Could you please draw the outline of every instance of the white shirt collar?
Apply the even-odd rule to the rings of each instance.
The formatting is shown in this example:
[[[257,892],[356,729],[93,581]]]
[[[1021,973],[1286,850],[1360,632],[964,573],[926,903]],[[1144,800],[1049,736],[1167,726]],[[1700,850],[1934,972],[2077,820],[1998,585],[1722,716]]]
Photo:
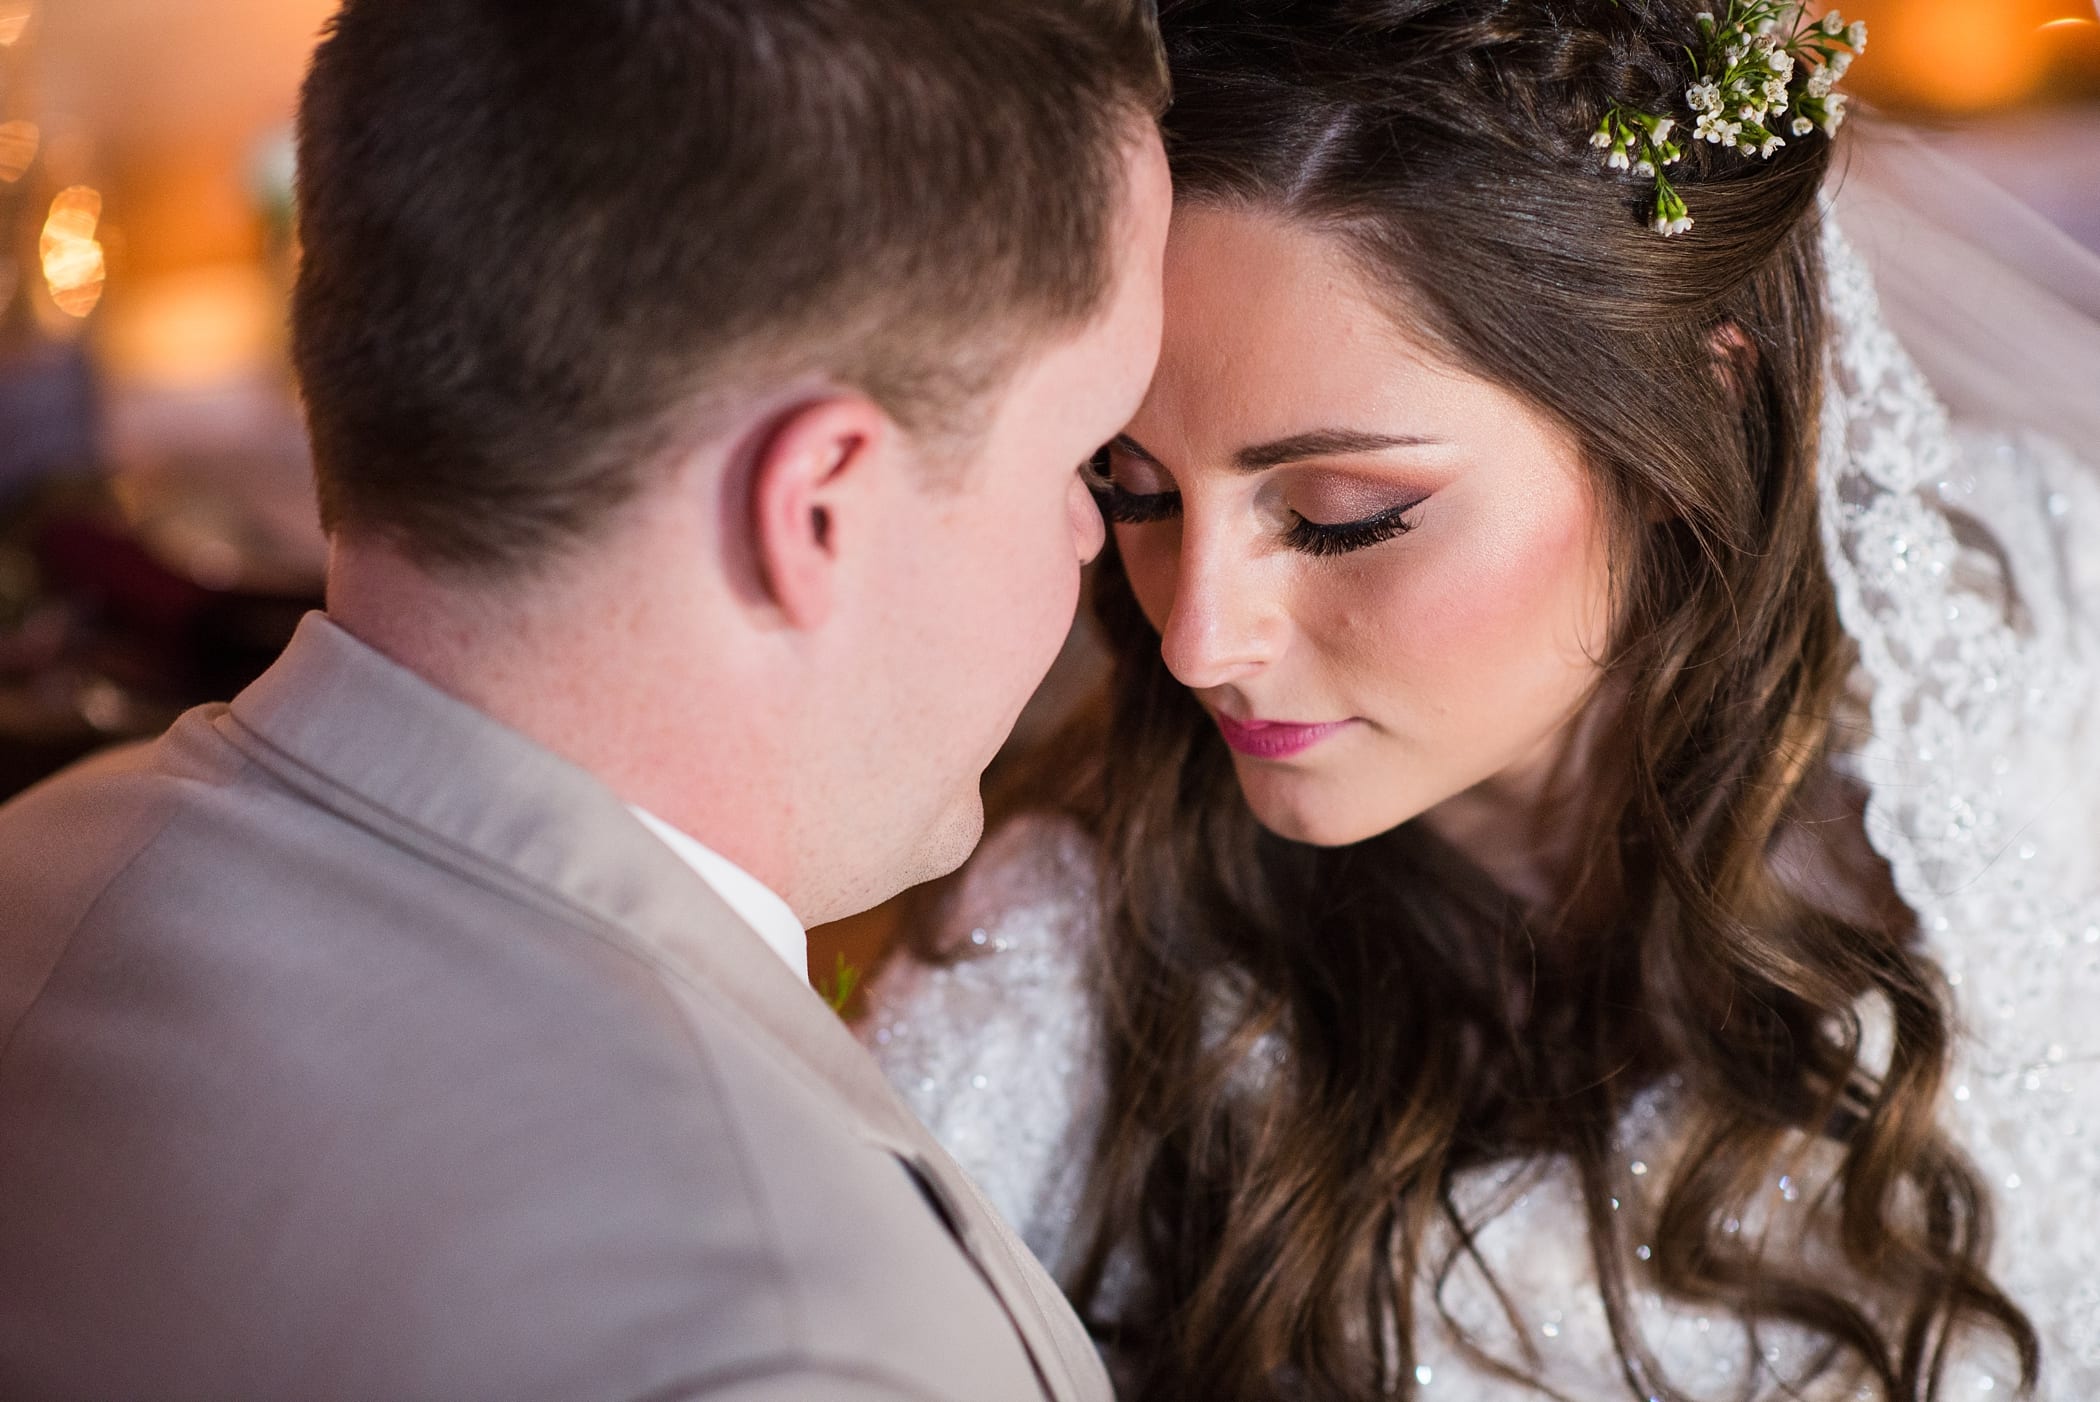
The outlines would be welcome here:
[[[630,805],[630,811],[654,834],[689,865],[791,968],[798,979],[808,982],[807,930],[782,897],[739,866],[643,809]]]

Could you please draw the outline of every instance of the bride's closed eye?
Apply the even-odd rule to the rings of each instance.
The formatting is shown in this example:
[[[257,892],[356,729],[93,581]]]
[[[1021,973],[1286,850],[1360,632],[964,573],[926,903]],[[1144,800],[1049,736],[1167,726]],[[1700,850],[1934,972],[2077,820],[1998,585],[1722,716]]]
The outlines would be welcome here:
[[[1111,524],[1134,525],[1162,520],[1179,513],[1180,493],[1165,483],[1165,473],[1154,464],[1127,457],[1112,446],[1101,449],[1084,473],[1105,517]]]
[[[1298,515],[1286,537],[1292,548],[1317,556],[1339,555],[1375,546],[1412,530],[1415,524],[1408,518],[1423,502],[1415,499],[1359,519],[1332,524],[1322,524]]]
[[[1179,515],[1182,497],[1158,463],[1113,444],[1101,450],[1083,472],[1107,520],[1114,525],[1144,525]],[[1416,498],[1348,520],[1320,521],[1297,509],[1288,509],[1290,523],[1283,533],[1288,547],[1313,556],[1335,556],[1369,548],[1409,532],[1415,524],[1409,517],[1427,498]]]

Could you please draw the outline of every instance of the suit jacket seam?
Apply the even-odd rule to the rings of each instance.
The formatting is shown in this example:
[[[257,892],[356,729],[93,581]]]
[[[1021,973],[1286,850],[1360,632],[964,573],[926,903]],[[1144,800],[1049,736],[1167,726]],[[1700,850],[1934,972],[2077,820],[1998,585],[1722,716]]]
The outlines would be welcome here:
[[[243,756],[278,784],[382,841],[411,860],[448,871],[497,897],[561,921],[648,973],[668,1007],[691,1036],[690,1021],[666,984],[673,981],[763,1040],[775,1040],[762,1024],[732,1001],[724,999],[690,969],[614,919],[470,847],[390,809],[286,751],[229,712],[220,718],[241,729],[244,739],[269,752],[269,761]],[[834,1085],[795,1058],[776,1064],[821,1098],[849,1104]],[[274,767],[278,760],[325,788],[328,797],[310,793]],[[896,1147],[864,1130],[857,1137],[895,1155]],[[399,829],[429,839],[431,851],[404,841]],[[238,749],[245,749],[244,741],[228,739]],[[725,903],[729,917],[740,919]]]
[[[178,809],[167,814],[108,877],[66,931],[56,955],[45,970],[34,993],[0,1042],[0,1065],[6,1062],[23,1030],[44,1000],[59,969],[73,953],[79,940],[117,888],[147,854],[157,846],[182,815]]]
[[[393,826],[429,838],[436,852],[415,846],[356,812],[314,793],[299,795],[336,818],[370,834],[409,859],[450,872],[500,900],[532,910],[557,921],[638,967],[648,977],[649,997],[672,1019],[696,1067],[722,1109],[741,1180],[739,1186],[755,1218],[764,1220],[768,1262],[774,1271],[792,1339],[809,1340],[807,1310],[787,1263],[789,1255],[781,1225],[752,1162],[747,1133],[708,1041],[666,982],[671,979],[705,999],[708,1005],[742,1022],[751,1021],[671,959],[610,918],[450,838],[385,807],[285,751],[229,713],[224,717],[243,730],[247,737],[336,794],[343,794]],[[840,1100],[838,1090],[798,1065],[788,1066],[791,1075],[825,1099]],[[246,757],[243,761],[295,794],[301,791],[267,763]]]
[[[953,1394],[929,1391],[923,1379],[868,1360],[835,1356],[814,1348],[775,1350],[720,1367],[697,1373],[668,1386],[641,1395],[632,1402],[680,1402],[718,1388],[758,1380],[814,1376],[876,1383],[916,1402],[953,1402]]]
[[[619,925],[558,891],[450,837],[387,807],[280,747],[229,712],[221,718],[244,732],[244,739],[269,752],[268,761],[244,753],[244,762],[266,774],[276,783],[417,862],[445,870],[500,898],[548,913],[566,915],[600,941],[631,958],[641,958],[646,951],[636,948]],[[305,790],[279,770],[274,760],[310,778],[328,791],[328,798]],[[413,845],[402,838],[401,831],[412,832],[429,846]],[[246,750],[248,745],[228,737],[236,750]]]
[[[766,1258],[776,1280],[776,1288],[786,1317],[786,1333],[799,1344],[805,1344],[812,1336],[807,1331],[807,1310],[797,1278],[787,1265],[791,1257],[774,1203],[761,1187],[762,1177],[756,1170],[742,1115],[730,1113],[734,1103],[718,1061],[700,1030],[695,1028],[675,999],[658,982],[654,991],[669,1007],[692,1054],[695,1065],[707,1081],[728,1123],[728,1137],[741,1180],[740,1187],[755,1221],[763,1222],[767,1247]]]

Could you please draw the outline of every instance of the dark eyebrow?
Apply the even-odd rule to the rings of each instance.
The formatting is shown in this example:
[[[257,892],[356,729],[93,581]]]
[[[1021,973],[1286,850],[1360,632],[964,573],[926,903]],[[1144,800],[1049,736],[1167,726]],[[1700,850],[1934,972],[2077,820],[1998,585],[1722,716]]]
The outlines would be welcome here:
[[[1234,457],[1234,466],[1243,471],[1261,471],[1279,466],[1323,458],[1441,444],[1442,440],[1412,435],[1394,435],[1346,430],[1318,430],[1242,449]],[[1126,433],[1117,437],[1115,444],[1133,457],[1158,465],[1159,459]]]
[[[1243,470],[1255,471],[1321,458],[1378,452],[1396,448],[1432,445],[1442,441],[1413,435],[1392,435],[1345,430],[1322,430],[1297,435],[1240,450],[1235,456],[1235,464]]]

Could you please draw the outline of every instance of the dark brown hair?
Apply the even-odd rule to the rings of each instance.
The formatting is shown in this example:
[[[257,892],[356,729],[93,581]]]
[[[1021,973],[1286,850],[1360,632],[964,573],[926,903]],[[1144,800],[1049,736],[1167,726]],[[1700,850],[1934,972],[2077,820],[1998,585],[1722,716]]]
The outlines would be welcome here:
[[[1070,1284],[1147,1399],[1361,1398],[1413,1394],[1420,1282],[1479,1364],[1544,1391],[1539,1354],[1503,1357],[1450,1321],[1442,1290],[1482,1224],[1459,1208],[1453,1182],[1482,1165],[1562,1159],[1579,1180],[1590,1252],[1630,1397],[1677,1399],[1630,1307],[1635,1284],[1747,1323],[1755,1372],[1758,1325],[1795,1324],[1826,1344],[1813,1364],[1905,1400],[1935,1395],[1950,1339],[1978,1324],[2010,1338],[2031,1384],[2038,1358],[2032,1327],[1988,1277],[1986,1191],[1934,1121],[1952,1037],[1945,990],[1894,893],[1845,914],[1808,902],[1775,875],[1773,849],[1838,782],[1827,762],[1849,656],[1820,554],[1814,464],[1825,316],[1816,204],[1832,151],[1819,133],[1762,162],[1701,143],[1677,174],[1698,225],[1668,241],[1645,228],[1650,184],[1605,172],[1585,141],[1611,99],[1666,111],[1686,88],[1697,0],[1168,0],[1162,15],[1177,98],[1166,122],[1179,199],[1276,212],[1339,239],[1453,361],[1522,395],[1573,431],[1614,524],[1617,619],[1607,670],[1628,753],[1620,786],[1595,795],[1595,843],[1562,907],[1527,909],[1417,822],[1348,849],[1295,846],[1255,824],[1214,727],[1172,676],[1112,554],[1098,580],[1097,607],[1117,652],[1102,775],[1078,803],[1101,834],[1109,932],[1101,957],[1111,1094],[1094,1180],[1092,1248]],[[1670,1077],[1684,1152],[1637,1200],[1612,1137],[1638,1096]],[[1838,1270],[1754,1226],[1781,1172],[1821,1164],[1801,1212]],[[1103,1289],[1115,1253],[1134,1251],[1143,1290],[1116,1302]],[[1886,1019],[1887,1050],[1866,1052],[1868,1018]],[[1504,1295],[1517,1340],[1532,1333]]]
[[[945,429],[999,379],[1019,351],[1091,316],[1106,299],[1129,133],[1164,105],[1165,79],[1151,18],[1139,0],[346,0],[316,55],[300,114],[302,266],[294,310],[295,354],[315,448],[324,521],[385,533],[427,564],[503,574],[591,533],[717,394],[753,377],[825,373],[871,393],[906,426]]]

